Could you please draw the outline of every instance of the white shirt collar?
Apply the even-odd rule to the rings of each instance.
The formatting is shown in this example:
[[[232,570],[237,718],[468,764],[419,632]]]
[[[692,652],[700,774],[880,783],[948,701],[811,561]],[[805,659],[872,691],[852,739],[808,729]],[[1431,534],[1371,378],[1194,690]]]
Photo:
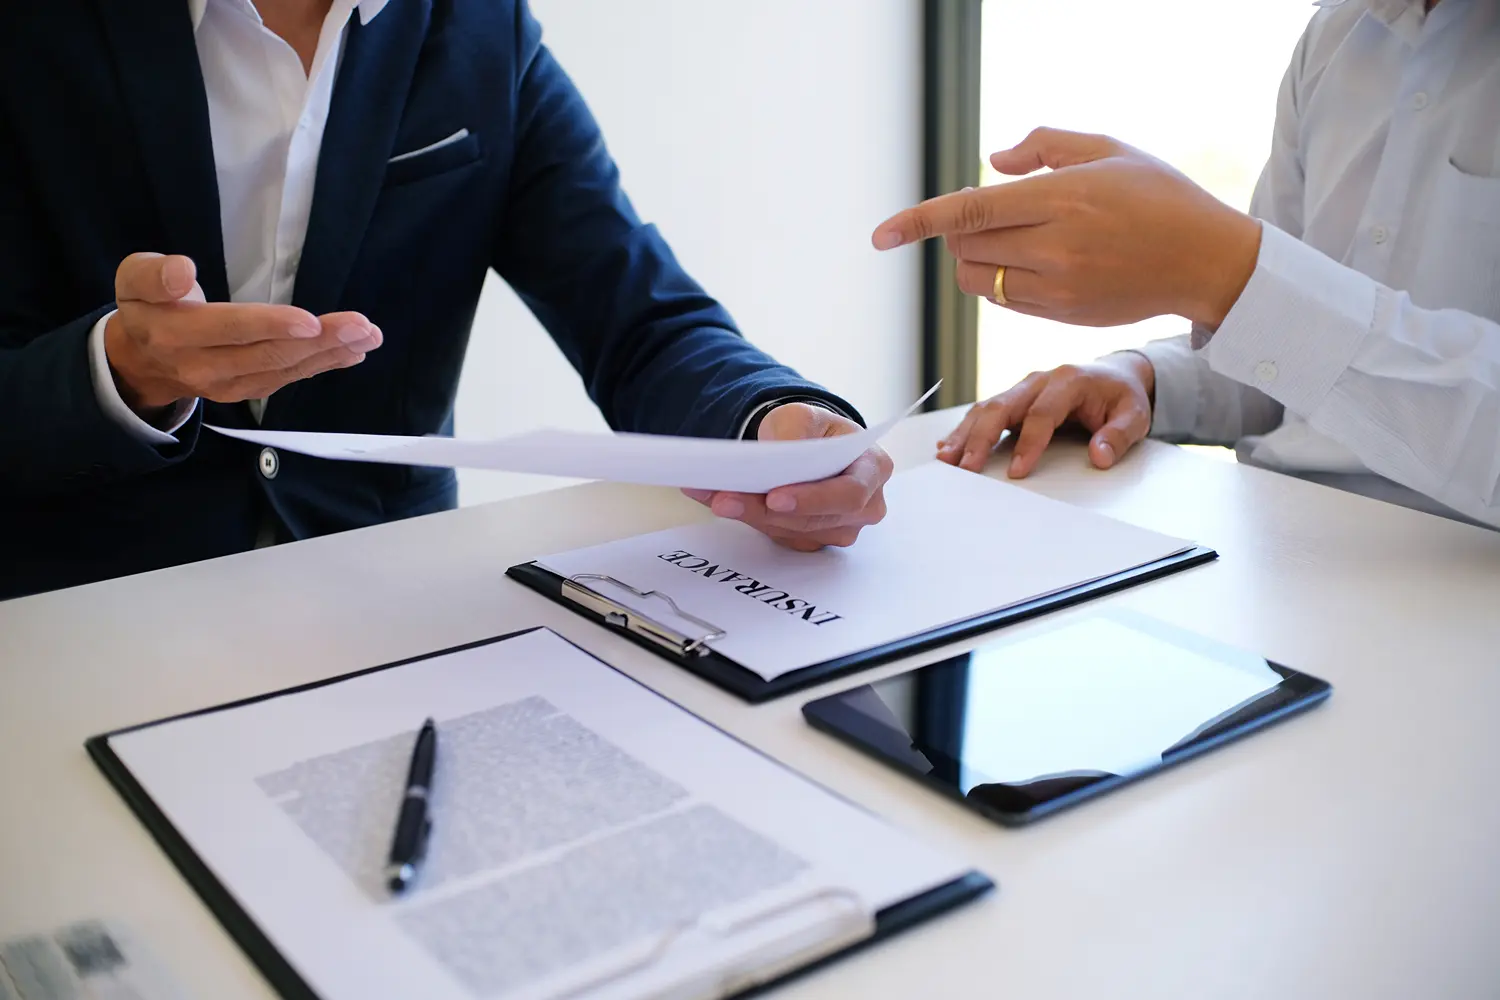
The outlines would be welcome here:
[[[385,7],[390,0],[354,0],[353,8],[359,10],[361,25],[366,25],[376,17]],[[196,33],[203,19],[205,10],[210,0],[187,0],[188,7],[194,32]],[[254,7],[253,0],[215,0],[215,2],[228,2],[247,11],[259,20],[259,14]],[[335,0],[335,2],[348,3],[348,0]]]

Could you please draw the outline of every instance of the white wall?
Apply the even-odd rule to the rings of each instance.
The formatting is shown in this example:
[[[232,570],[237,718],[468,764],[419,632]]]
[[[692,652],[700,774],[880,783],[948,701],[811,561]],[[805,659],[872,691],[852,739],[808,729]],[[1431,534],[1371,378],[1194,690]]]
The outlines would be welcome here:
[[[918,0],[532,0],[547,43],[576,82],[601,123],[632,200],[644,219],[658,224],[688,271],[727,306],[749,338],[779,359],[850,399],[873,421],[907,405],[919,393],[920,261],[914,250],[878,255],[867,240],[875,224],[921,195],[921,6]],[[603,429],[604,424],[572,370],[514,294],[491,274],[480,307],[457,401],[457,433],[466,436],[510,433],[538,426]],[[553,479],[465,471],[460,478],[462,503],[472,504],[554,485]]]

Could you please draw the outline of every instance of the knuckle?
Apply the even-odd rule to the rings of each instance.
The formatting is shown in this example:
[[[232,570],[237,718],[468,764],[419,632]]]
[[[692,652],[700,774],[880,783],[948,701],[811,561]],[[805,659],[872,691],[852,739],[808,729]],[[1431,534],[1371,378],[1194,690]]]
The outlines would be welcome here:
[[[825,544],[832,545],[836,547],[850,547],[856,542],[860,532],[860,528],[846,527],[827,532],[824,538]]]
[[[958,208],[958,217],[961,229],[972,232],[984,230],[988,226],[989,214],[982,192],[975,191],[967,194],[960,202]]]

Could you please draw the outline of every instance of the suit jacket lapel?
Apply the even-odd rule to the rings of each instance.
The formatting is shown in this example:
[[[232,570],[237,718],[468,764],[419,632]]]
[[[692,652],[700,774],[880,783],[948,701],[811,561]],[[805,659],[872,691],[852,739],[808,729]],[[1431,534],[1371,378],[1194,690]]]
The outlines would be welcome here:
[[[430,0],[393,0],[366,26],[356,13],[351,16],[320,152],[309,223],[294,290],[293,303],[317,315],[335,310],[360,247],[382,185],[421,47],[427,34]]]
[[[143,249],[188,255],[196,262],[200,284],[208,301],[225,301],[229,297],[225,268],[216,173],[206,95],[186,0],[99,0],[98,6],[112,49],[121,88],[130,113],[167,244]]]

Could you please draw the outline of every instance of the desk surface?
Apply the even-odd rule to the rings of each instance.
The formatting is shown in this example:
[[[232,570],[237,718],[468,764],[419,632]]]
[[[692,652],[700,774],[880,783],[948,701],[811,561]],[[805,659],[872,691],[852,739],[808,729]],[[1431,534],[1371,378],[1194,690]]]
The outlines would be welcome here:
[[[1309,715],[1021,831],[998,828],[805,727],[799,705],[852,679],[752,708],[505,579],[506,566],[536,555],[681,523],[702,510],[673,491],[592,484],[0,604],[0,937],[92,915],[121,918],[164,958],[192,997],[268,998],[270,991],[88,760],[81,743],[98,732],[543,623],[701,715],[992,875],[1001,890],[975,905],[789,986],[778,997],[1480,997],[1500,994],[1500,592],[1500,535],[1152,443],[1107,474],[1089,469],[1081,446],[1059,447],[1025,485],[1042,493],[1218,548],[1219,562],[1106,599],[1253,649],[1334,682],[1334,699]],[[902,468],[925,461],[954,413],[908,420],[887,443]]]

